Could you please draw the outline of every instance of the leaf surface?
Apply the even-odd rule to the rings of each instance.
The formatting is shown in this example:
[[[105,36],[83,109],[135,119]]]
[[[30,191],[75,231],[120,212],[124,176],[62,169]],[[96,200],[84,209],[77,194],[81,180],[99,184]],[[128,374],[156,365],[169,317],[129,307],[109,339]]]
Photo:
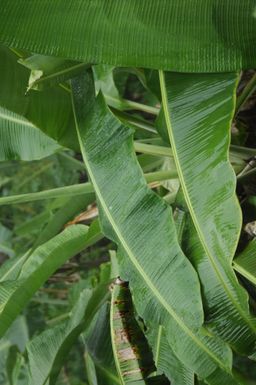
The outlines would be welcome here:
[[[47,136],[27,120],[21,116],[0,107],[0,161],[17,160],[24,160],[26,161],[37,160],[52,154],[61,148],[57,142]]]
[[[174,74],[160,72],[160,79],[162,95],[163,109],[173,154],[186,204],[193,223],[187,236],[188,243],[187,252],[198,272],[202,283],[206,304],[207,325],[239,351],[245,353],[253,350],[256,339],[256,324],[249,312],[247,295],[238,282],[232,268],[232,261],[239,238],[241,226],[241,212],[235,193],[236,183],[235,176],[228,159],[231,120],[234,109],[234,100],[237,81],[237,74]]]
[[[256,4],[255,0],[244,0],[240,1],[228,0],[199,0],[195,2],[190,0],[163,0],[159,1],[151,0],[82,0],[45,0],[37,2],[28,2],[28,0],[13,0],[9,2],[2,0],[0,20],[0,41],[5,44],[41,54],[64,57],[87,62],[108,64],[118,66],[133,66],[187,72],[222,72],[255,67],[256,59],[255,48],[256,20],[253,16]]]

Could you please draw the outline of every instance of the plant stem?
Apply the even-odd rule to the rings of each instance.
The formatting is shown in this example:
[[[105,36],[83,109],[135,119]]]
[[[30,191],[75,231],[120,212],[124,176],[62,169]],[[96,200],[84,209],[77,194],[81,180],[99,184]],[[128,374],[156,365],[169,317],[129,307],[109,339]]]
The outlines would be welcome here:
[[[0,206],[9,204],[13,204],[29,202],[40,200],[71,196],[82,195],[92,193],[94,192],[93,185],[89,182],[86,183],[78,184],[46,190],[34,193],[23,194],[4,197],[0,198]],[[176,171],[170,170],[172,171],[161,171],[144,174],[146,180],[148,184],[154,181],[158,181],[171,179],[177,177]]]
[[[145,154],[149,154],[158,156],[173,157],[172,151],[170,147],[159,146],[155,145],[150,145],[139,142],[134,142],[134,147],[136,152],[140,152]]]
[[[255,73],[243,90],[240,96],[238,96],[236,106],[235,115],[237,115],[240,110],[245,103],[255,90],[256,88],[256,73]]]
[[[118,99],[106,94],[104,94],[107,104],[114,107],[119,106],[123,109],[131,110],[136,110],[154,115],[158,115],[159,111],[159,108],[147,105],[133,101],[126,99],[118,98],[120,99]]]

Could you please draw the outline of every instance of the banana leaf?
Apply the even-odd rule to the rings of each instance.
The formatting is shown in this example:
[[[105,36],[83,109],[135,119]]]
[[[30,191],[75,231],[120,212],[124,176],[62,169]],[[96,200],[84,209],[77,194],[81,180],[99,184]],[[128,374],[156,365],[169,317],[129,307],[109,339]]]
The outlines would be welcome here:
[[[47,136],[27,120],[21,116],[7,110],[7,109],[0,107],[0,161],[17,160],[27,160],[25,161],[37,160],[48,156],[61,149],[57,142]]]
[[[228,158],[228,153],[230,141],[230,128],[235,106],[235,94],[238,78],[237,74],[176,74],[160,72],[163,110],[170,141],[186,205],[192,220],[186,239],[187,245],[185,252],[189,256],[199,274],[206,303],[206,321],[207,327],[229,343],[237,350],[242,353],[248,353],[254,351],[256,338],[256,321],[249,312],[247,293],[239,284],[232,268],[232,261],[239,238],[242,220],[240,207],[235,194],[236,182],[235,175]]]
[[[219,72],[232,71],[244,68],[254,68],[256,64],[255,40],[256,36],[256,20],[253,16],[256,5],[255,0],[199,0],[195,1],[189,0],[107,0],[54,0],[43,0],[34,2],[27,0],[15,0],[9,1],[1,0],[0,29],[0,41],[7,45],[41,54],[61,57],[93,63],[106,64],[117,66],[133,66],[185,72]]]
[[[94,187],[100,209],[101,222],[105,235],[116,242],[120,249],[120,269],[122,279],[129,282],[137,311],[147,325],[148,321],[156,327],[163,325],[170,345],[181,362],[195,372],[210,385],[218,385],[222,381],[230,385],[238,383],[231,373],[232,354],[229,348],[217,338],[211,338],[201,326],[203,317],[199,283],[196,273],[180,249],[170,207],[160,198],[148,189],[133,150],[131,130],[120,125],[108,109],[100,94],[88,113],[86,97],[88,90],[87,73],[72,82],[74,112],[76,121],[78,136],[85,164]]]

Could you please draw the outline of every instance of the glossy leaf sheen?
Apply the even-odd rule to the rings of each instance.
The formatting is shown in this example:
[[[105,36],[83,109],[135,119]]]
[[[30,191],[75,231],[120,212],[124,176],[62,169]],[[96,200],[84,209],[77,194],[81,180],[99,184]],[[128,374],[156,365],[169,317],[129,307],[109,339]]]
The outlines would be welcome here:
[[[237,74],[197,74],[193,75],[164,73],[160,72],[160,78],[165,118],[168,132],[177,169],[185,200],[196,231],[197,240],[193,239],[193,234],[188,235],[187,240],[191,243],[189,251],[194,265],[198,271],[203,286],[203,290],[207,303],[207,324],[218,334],[241,352],[245,353],[253,350],[256,338],[256,324],[249,312],[247,295],[238,282],[231,265],[241,229],[241,213],[235,193],[236,182],[234,173],[228,159],[228,151],[230,139],[230,128],[232,116],[234,109],[234,97],[237,80]]]
[[[256,61],[255,47],[256,25],[256,19],[252,17],[256,4],[255,0],[193,0],[107,0],[44,0],[33,2],[26,0],[15,0],[9,1],[1,0],[0,27],[0,41],[7,45],[42,54],[65,57],[92,63],[103,63],[118,66],[134,66],[186,72],[222,72],[245,68],[254,68]]]
[[[231,375],[231,352],[225,345],[215,338],[208,337],[200,327],[203,320],[198,279],[190,264],[182,252],[179,246],[171,211],[161,198],[149,190],[137,162],[133,149],[131,131],[121,125],[108,110],[100,94],[89,114],[84,105],[87,81],[82,77],[73,81],[73,100],[78,134],[82,152],[87,169],[94,187],[101,211],[101,221],[105,234],[117,242],[124,257],[121,261],[121,277],[130,282],[135,304],[139,314],[146,322],[150,321],[156,328],[160,323],[164,326],[168,340],[178,358],[202,377],[211,385],[218,385],[222,381],[229,385],[237,383]]]

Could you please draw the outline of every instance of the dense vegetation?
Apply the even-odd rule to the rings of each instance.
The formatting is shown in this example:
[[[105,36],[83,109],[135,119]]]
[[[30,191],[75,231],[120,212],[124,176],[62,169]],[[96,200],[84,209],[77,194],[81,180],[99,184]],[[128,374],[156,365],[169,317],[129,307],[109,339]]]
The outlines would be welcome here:
[[[154,385],[256,385],[256,195],[255,182],[256,160],[255,107],[256,71],[256,0],[250,0],[37,0],[0,0],[0,220],[0,384],[19,385]]]

